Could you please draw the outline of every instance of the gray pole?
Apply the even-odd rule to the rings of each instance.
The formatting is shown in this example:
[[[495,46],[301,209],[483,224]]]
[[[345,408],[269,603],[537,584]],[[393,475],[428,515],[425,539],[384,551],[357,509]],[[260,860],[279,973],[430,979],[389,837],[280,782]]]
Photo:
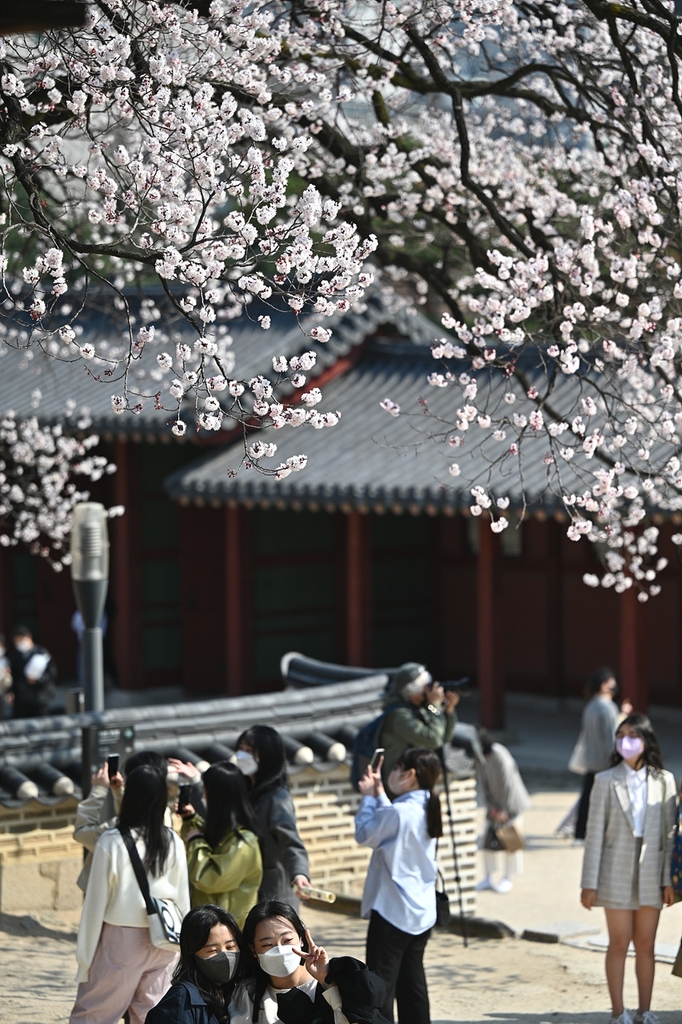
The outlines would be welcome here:
[[[85,711],[99,711],[104,709],[103,653],[103,640],[101,626],[84,630],[82,637],[82,661],[85,696]]]
[[[83,620],[84,630],[81,640],[82,665],[84,692],[84,709],[86,711],[104,711],[103,651],[101,623],[108,586],[109,544],[106,526],[106,511],[100,503],[85,502],[75,505],[71,541],[72,566],[71,571],[75,599]],[[90,775],[97,756],[97,728],[82,730],[83,795],[88,795],[90,788]]]
[[[72,581],[77,604],[82,616],[85,628],[82,637],[82,663],[85,711],[100,711],[104,709],[103,658],[103,651],[101,623],[109,580],[96,580]]]

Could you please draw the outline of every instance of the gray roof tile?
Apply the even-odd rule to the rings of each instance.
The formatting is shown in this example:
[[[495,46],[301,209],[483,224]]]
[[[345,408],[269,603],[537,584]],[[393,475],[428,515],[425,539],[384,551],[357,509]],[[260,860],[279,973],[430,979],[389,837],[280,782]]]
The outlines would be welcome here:
[[[507,497],[513,509],[530,505],[549,512],[565,509],[560,492],[580,494],[595,484],[595,472],[605,465],[597,457],[590,459],[579,448],[572,461],[548,465],[543,461],[549,447],[547,435],[525,430],[516,456],[508,448],[519,432],[511,426],[501,443],[474,424],[464,436],[464,444],[455,449],[448,444],[462,399],[460,389],[431,387],[426,379],[436,366],[424,341],[418,336],[416,343],[377,338],[366,343],[361,358],[345,373],[324,387],[320,410],[340,410],[343,416],[337,426],[317,431],[307,426],[268,432],[267,440],[279,444],[272,468],[292,455],[304,453],[308,456],[307,468],[282,480],[242,467],[243,445],[239,442],[181,469],[166,480],[167,493],[184,502],[214,502],[283,507],[316,507],[383,511],[400,510],[453,513],[472,504],[470,489],[475,484],[485,486],[496,497]],[[559,376],[550,399],[557,413],[571,419],[584,385],[574,377]],[[478,409],[499,407],[502,391],[519,391],[519,385],[494,372],[487,378],[479,374]],[[671,445],[657,445],[654,462],[669,458],[677,448],[677,440]],[[399,417],[390,416],[379,405],[387,397],[401,405]],[[615,423],[629,416],[628,408],[615,403],[610,413]],[[457,461],[461,476],[450,476],[449,467]],[[624,486],[630,479],[624,474],[619,480]],[[589,429],[600,425],[596,416]],[[670,509],[678,507],[672,496]]]
[[[21,417],[36,415],[44,422],[60,423],[69,431],[95,429],[103,434],[152,436],[168,434],[168,424],[174,415],[172,411],[155,411],[153,397],[143,400],[140,414],[114,415],[111,406],[111,394],[122,393],[122,385],[116,374],[106,376],[107,364],[96,360],[89,363],[66,361],[49,356],[34,345],[28,350],[0,343],[0,413],[13,410]],[[267,309],[272,319],[272,328],[266,332],[253,320],[260,309],[227,324],[233,340],[232,350],[236,356],[235,376],[246,380],[259,374],[272,375],[272,357],[281,354],[289,357],[310,349],[317,353],[317,363],[311,374],[313,378],[326,371],[380,326],[389,322],[402,321],[425,344],[429,344],[439,329],[423,317],[393,312],[391,294],[377,285],[367,291],[366,301],[346,314],[326,319],[308,316],[301,319],[304,328],[319,322],[335,331],[329,343],[322,345],[305,335],[292,313],[277,313]],[[78,338],[79,344],[104,338],[125,337],[124,325],[111,308],[103,309],[94,303],[78,320],[83,329]],[[153,343],[156,351],[161,352],[181,341],[191,344],[197,336],[185,319],[166,317],[162,299],[157,296],[157,303],[162,313],[163,325]],[[131,387],[151,397],[170,381],[170,374],[161,382],[146,375],[138,379],[136,366],[131,373]],[[33,393],[38,388],[41,393],[40,401],[34,404]],[[144,365],[155,367],[154,358],[148,358]],[[292,388],[282,387],[281,394],[285,397]]]

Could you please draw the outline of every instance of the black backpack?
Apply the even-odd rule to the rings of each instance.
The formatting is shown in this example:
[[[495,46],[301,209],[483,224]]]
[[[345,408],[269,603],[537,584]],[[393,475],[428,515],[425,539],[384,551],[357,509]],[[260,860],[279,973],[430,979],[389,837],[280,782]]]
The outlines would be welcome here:
[[[397,709],[402,704],[396,703],[386,708],[383,713],[362,727],[356,736],[353,746],[351,768],[351,783],[356,791],[358,790],[358,783],[365,773],[366,769],[379,742],[381,729],[387,716]]]

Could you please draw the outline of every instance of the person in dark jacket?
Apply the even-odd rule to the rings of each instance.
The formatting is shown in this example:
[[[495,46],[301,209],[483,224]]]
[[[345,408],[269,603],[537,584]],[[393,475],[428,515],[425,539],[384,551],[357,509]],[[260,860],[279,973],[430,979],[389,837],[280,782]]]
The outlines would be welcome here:
[[[348,956],[329,959],[324,948],[315,945],[310,934],[290,904],[276,900],[257,903],[249,913],[244,930],[244,942],[249,950],[229,1007],[231,1024],[334,1024],[339,1010],[343,1019],[371,1024],[388,1024],[381,1011],[386,989],[384,983],[361,962]]]
[[[456,722],[455,708],[459,701],[459,694],[454,691],[444,691],[440,683],[434,681],[425,666],[415,663],[407,663],[396,673],[391,686],[384,698],[384,707],[387,712],[379,730],[377,746],[385,748],[382,772],[383,782],[389,796],[393,797],[388,786],[388,778],[399,759],[409,748],[423,748],[436,751],[451,739]]]
[[[147,1015],[145,1024],[229,1024],[230,1019],[228,1007],[241,957],[248,955],[240,931],[232,915],[217,905],[205,904],[191,910],[183,921],[180,938],[180,958],[173,975],[171,987],[156,1006]]]
[[[48,714],[49,708],[56,694],[57,667],[52,657],[47,649],[35,643],[30,629],[23,625],[17,625],[12,633],[13,647],[9,657],[12,674],[12,688],[10,692],[13,705],[13,713],[15,718],[35,717]]]
[[[310,887],[308,854],[297,830],[294,804],[288,786],[285,748],[280,734],[270,726],[256,725],[243,733],[238,739],[236,761],[238,767],[251,780],[250,797],[259,824],[263,865],[263,877],[259,894],[260,899],[279,898],[296,905],[296,896],[308,897],[300,887]]]

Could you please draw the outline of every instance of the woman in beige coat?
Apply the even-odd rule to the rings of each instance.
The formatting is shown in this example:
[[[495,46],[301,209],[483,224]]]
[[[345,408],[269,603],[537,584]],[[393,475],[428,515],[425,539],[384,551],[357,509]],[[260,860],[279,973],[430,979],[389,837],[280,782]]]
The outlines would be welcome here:
[[[634,1016],[634,1024],[658,1024],[658,1019],[650,1010],[654,973],[654,942],[662,905],[671,905],[674,898],[670,875],[672,835],[676,819],[676,792],[674,777],[663,769],[661,753],[652,725],[646,716],[634,713],[625,718],[618,728],[611,768],[596,775],[590,801],[583,866],[581,902],[588,910],[597,905],[605,908],[609,938],[606,960],[606,974],[612,1005],[612,1024],[633,1024],[633,1015],[622,1005],[625,960],[630,942],[634,944],[639,1006]]]

